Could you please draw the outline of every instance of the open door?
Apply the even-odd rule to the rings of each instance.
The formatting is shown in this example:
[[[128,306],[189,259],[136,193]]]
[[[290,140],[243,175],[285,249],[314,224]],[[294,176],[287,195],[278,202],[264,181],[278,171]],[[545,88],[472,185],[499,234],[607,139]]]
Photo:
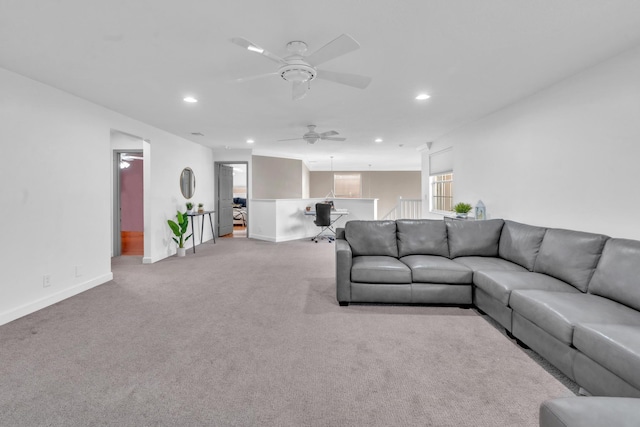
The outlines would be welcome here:
[[[121,255],[144,255],[144,237],[143,192],[143,156],[142,152],[128,152],[126,153],[120,153],[120,215]]]
[[[233,167],[224,165],[219,165],[218,176],[218,189],[217,187],[218,197],[217,216],[218,222],[218,236],[222,236],[233,233]]]
[[[144,215],[143,202],[144,198],[143,157],[143,152],[138,150],[113,150],[114,159],[113,188],[113,256],[128,255],[144,255]]]

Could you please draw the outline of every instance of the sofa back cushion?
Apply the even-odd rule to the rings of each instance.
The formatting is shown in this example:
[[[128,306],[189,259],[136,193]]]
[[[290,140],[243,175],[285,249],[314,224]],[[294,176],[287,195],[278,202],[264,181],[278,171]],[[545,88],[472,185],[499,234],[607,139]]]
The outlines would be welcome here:
[[[531,271],[534,269],[535,261],[547,228],[528,225],[508,220],[505,221],[501,234],[499,244],[499,257],[520,265]]]
[[[494,257],[498,256],[498,249],[500,236],[504,221],[501,219],[493,219],[491,220],[477,221],[455,220],[445,220],[447,231],[450,257],[453,258],[464,256],[481,256]]]
[[[352,249],[353,256],[387,256],[398,257],[396,233],[396,222],[391,220],[370,221],[364,220],[354,220],[346,222],[345,227],[345,237]]]
[[[403,219],[401,220],[396,220],[398,252],[400,257],[411,255],[437,255],[447,257],[449,256],[449,252],[446,227],[443,220],[430,220],[426,219],[414,220]]]
[[[640,241],[623,239],[609,239],[605,246],[600,260],[594,273],[588,288],[589,293],[601,296],[618,302],[640,311]]]
[[[606,241],[608,237],[603,235],[562,229],[548,229],[543,239],[534,267],[535,272],[546,274],[568,283],[581,291],[585,292],[598,262]]]

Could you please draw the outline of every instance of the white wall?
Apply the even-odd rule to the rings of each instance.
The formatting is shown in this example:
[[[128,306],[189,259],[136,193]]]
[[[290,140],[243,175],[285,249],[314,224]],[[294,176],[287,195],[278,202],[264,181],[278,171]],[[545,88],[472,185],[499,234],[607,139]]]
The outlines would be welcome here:
[[[303,161],[301,166],[302,170],[302,198],[309,198],[310,190],[310,171],[307,166]]]
[[[479,198],[486,204],[488,217],[501,217],[532,224],[602,233],[615,237],[640,239],[640,230],[636,216],[640,208],[640,198],[637,190],[640,180],[640,49],[634,49],[563,81],[531,97],[460,129],[435,141],[431,153],[449,146],[454,147],[455,200],[475,204]],[[423,163],[423,172],[428,175],[428,164]]]
[[[145,240],[145,258],[147,262],[156,261],[175,252],[166,221],[178,207],[184,206],[178,183],[180,172],[187,164],[194,169],[198,180],[195,199],[213,207],[213,155],[211,150],[53,88],[0,68],[0,140],[5,151],[5,160],[0,171],[0,187],[2,191],[1,218],[5,224],[0,252],[3,268],[3,278],[0,284],[0,325],[111,279],[111,179],[112,157],[109,132],[114,129],[149,140],[145,148],[145,180],[150,181],[151,189],[145,193],[145,234],[150,236],[149,245]],[[43,275],[50,275],[51,286],[43,287]]]

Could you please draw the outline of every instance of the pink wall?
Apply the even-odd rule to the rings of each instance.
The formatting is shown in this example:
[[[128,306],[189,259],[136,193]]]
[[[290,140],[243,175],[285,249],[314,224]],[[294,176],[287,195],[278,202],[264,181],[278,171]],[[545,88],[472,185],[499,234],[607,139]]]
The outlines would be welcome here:
[[[121,193],[120,197],[121,211],[121,231],[138,231],[142,232],[144,227],[143,212],[143,161],[136,159],[129,162],[131,167],[124,169],[120,169],[120,173]]]

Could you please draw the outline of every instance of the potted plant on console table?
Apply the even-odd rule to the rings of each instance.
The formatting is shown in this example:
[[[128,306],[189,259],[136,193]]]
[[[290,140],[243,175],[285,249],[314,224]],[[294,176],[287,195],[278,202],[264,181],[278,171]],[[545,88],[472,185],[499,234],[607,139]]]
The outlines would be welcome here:
[[[185,233],[187,232],[188,224],[188,216],[184,213],[177,211],[177,223],[172,220],[167,220],[168,224],[172,231],[175,236],[171,238],[178,244],[177,255],[179,257],[184,257],[186,253],[186,249],[184,245],[188,239],[193,235],[191,234],[184,238]]]
[[[461,202],[456,204],[453,208],[453,209],[456,214],[456,218],[467,218],[468,212],[472,211],[472,207],[471,205],[466,203]]]

